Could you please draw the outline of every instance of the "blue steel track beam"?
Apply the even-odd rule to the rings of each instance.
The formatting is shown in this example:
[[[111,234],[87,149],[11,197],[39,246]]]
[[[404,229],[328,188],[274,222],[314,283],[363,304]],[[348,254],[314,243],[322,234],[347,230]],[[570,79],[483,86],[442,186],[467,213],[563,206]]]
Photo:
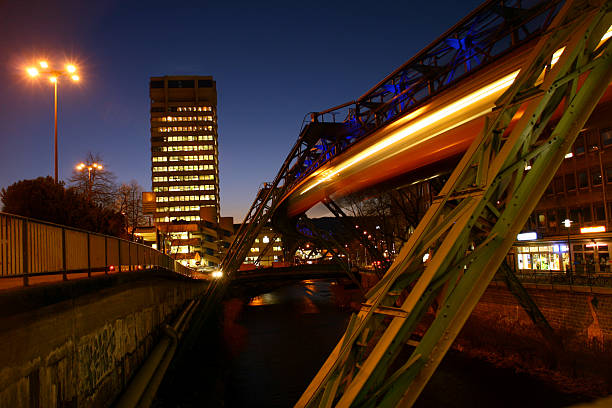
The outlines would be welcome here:
[[[412,406],[458,334],[512,245],[517,234],[533,210],[581,129],[612,80],[612,45],[609,39],[599,44],[612,22],[611,1],[569,1],[564,5],[538,41],[520,72],[511,75],[512,86],[496,102],[497,108],[489,115],[482,133],[474,141],[415,231],[381,281],[369,292],[360,312],[352,317],[346,332],[298,402],[296,406],[380,407]],[[401,361],[397,359],[419,323],[424,334],[409,357]],[[442,300],[432,322],[422,318],[435,299]],[[524,110],[512,130],[507,128],[520,107]],[[560,108],[563,113],[557,123],[551,123],[552,114]],[[553,55],[562,48],[562,55],[553,63]],[[430,254],[429,260],[423,261],[424,254]]]
[[[325,150],[310,154],[307,168],[298,175],[300,179],[313,172],[331,159],[352,146],[356,142],[368,136],[377,130],[408,114],[442,92],[456,85],[462,80],[501,58],[531,44],[546,28],[559,9],[562,0],[489,0],[483,4],[356,100],[324,111],[313,114],[313,120],[319,122],[335,122],[337,117],[342,118],[349,132],[343,137],[330,142]]]
[[[270,221],[272,217],[286,195],[307,166],[311,165],[307,164],[314,155],[318,155],[321,147],[330,141],[343,137],[345,129],[344,124],[333,124],[312,122],[305,125],[296,142],[285,160],[273,182],[267,183],[258,191],[256,198],[244,219],[226,255],[221,262],[220,268],[229,278],[239,268],[249,251],[255,238],[263,226]]]
[[[500,57],[527,45],[545,29],[558,10],[559,0],[489,0],[396,70],[356,101],[320,112],[311,114],[311,122],[304,127],[273,182],[259,191],[221,265],[221,270],[229,276],[236,271],[245,258],[256,235],[263,225],[269,221],[283,200],[298,183],[321,166],[378,129],[411,112],[421,104],[462,79]],[[334,123],[336,117],[344,117],[343,123]],[[326,121],[329,116],[333,122]]]

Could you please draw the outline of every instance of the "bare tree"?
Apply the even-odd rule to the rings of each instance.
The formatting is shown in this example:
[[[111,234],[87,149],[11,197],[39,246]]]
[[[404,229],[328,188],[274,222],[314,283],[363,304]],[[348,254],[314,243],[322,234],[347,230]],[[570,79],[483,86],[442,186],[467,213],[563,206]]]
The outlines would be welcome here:
[[[72,187],[82,194],[88,197],[91,202],[105,208],[114,206],[117,189],[116,184],[116,176],[105,167],[101,155],[89,152],[85,160],[73,169],[73,173],[69,181]]]
[[[339,203],[363,230],[375,237],[377,242],[382,245],[384,249],[397,252],[401,246],[405,243],[423,217],[430,205],[434,196],[439,192],[444,183],[444,177],[437,177],[417,183],[413,183],[391,189],[381,190],[372,189],[364,192],[354,193],[342,198]]]
[[[117,210],[124,215],[128,231],[133,241],[134,237],[134,233],[136,228],[145,224],[146,218],[142,211],[142,188],[134,179],[128,184],[122,184],[117,191],[115,204]]]

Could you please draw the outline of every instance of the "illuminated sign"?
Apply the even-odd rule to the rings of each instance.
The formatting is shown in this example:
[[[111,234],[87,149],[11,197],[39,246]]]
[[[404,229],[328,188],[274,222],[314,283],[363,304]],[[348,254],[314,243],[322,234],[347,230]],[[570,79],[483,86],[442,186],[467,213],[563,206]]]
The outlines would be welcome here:
[[[589,247],[594,247],[607,246],[607,243],[589,243],[591,244],[587,244],[584,246]]]
[[[536,240],[538,238],[536,232],[527,232],[523,233],[519,233],[517,236],[517,240],[520,241]]]
[[[606,232],[606,227],[604,226],[594,226],[592,227],[584,227],[580,228],[580,233],[582,234],[589,233]]]

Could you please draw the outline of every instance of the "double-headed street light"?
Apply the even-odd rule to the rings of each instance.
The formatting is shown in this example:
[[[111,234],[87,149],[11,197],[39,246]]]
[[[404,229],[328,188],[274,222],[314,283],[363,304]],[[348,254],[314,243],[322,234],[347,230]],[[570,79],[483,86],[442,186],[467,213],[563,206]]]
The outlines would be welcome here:
[[[78,171],[84,171],[86,168],[88,172],[88,181],[87,188],[88,198],[91,199],[92,188],[94,179],[95,179],[96,171],[104,169],[103,165],[96,163],[86,164],[81,162],[74,168]],[[93,171],[93,176],[92,174]]]
[[[26,69],[27,73],[32,77],[36,77],[40,75],[46,75],[54,86],[54,144],[55,148],[54,153],[54,160],[55,168],[54,179],[57,184],[58,181],[58,123],[57,119],[58,105],[58,86],[59,78],[64,76],[69,77],[74,81],[79,81],[80,77],[76,73],[76,67],[71,64],[67,64],[64,70],[51,69],[46,61],[39,61],[39,68],[35,67],[30,67]]]

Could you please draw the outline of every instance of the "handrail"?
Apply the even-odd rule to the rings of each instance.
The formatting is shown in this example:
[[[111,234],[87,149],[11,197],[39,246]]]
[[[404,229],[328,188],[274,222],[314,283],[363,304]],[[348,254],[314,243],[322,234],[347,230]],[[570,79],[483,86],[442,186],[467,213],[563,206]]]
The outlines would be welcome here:
[[[92,272],[129,271],[157,268],[161,268],[190,277],[194,276],[194,270],[185,266],[168,255],[142,244],[103,234],[12,214],[0,212],[0,278],[22,278],[25,286],[29,285],[29,278],[33,276],[61,274],[66,281],[68,274],[86,272],[90,277]]]

